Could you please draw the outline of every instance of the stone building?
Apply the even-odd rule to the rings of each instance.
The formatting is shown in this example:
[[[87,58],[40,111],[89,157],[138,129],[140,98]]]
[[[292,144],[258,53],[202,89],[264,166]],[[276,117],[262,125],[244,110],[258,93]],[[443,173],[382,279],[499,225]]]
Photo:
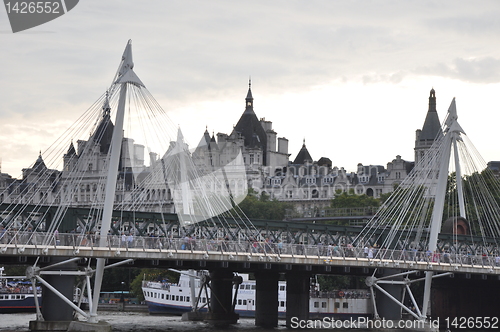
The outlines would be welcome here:
[[[357,194],[365,194],[375,197],[393,191],[394,187],[403,181],[414,166],[415,162],[403,160],[399,155],[385,166],[357,164],[356,171],[348,171],[342,167],[334,166],[330,158],[324,157],[315,160],[308,151],[305,141],[293,161],[289,159],[288,140],[277,135],[273,128],[272,123],[264,118],[259,119],[254,110],[254,101],[250,81],[245,101],[245,108],[237,123],[229,134],[223,133],[211,134],[206,129],[197,147],[192,153],[193,162],[201,173],[225,168],[225,179],[236,195],[243,195],[248,185],[257,192],[266,194],[272,199],[293,203],[299,214],[328,208],[336,192],[353,190]],[[14,179],[1,172],[0,181],[1,186],[17,193],[12,199],[29,200],[34,203],[51,202],[65,202],[69,205],[87,207],[103,200],[104,188],[102,176],[114,126],[110,118],[109,102],[103,104],[101,121],[88,140],[77,140],[76,149],[72,142],[63,158],[64,164],[62,171],[48,170],[50,175],[42,178],[36,175],[47,169],[41,155],[31,168],[23,169],[23,181]],[[152,177],[147,184],[143,182],[161,160],[154,152],[149,155],[150,166],[145,165],[144,145],[135,144],[133,138],[123,138],[116,198],[117,202],[140,198],[143,210],[174,212],[172,195],[164,180]],[[423,127],[416,131],[415,149],[415,160],[420,162],[425,152],[442,132],[436,108],[436,96],[433,88],[429,97],[429,105]],[[240,183],[239,172],[231,173],[231,166],[239,157],[246,167],[247,183]]]

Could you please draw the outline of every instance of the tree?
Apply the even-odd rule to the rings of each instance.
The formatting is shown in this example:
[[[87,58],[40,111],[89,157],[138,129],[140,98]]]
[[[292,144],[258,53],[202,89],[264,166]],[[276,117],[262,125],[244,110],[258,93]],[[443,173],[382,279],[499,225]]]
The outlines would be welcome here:
[[[145,269],[140,269],[139,273],[135,276],[134,280],[130,283],[130,290],[132,294],[138,298],[139,302],[144,301],[144,296],[142,290],[142,280],[151,281],[160,281],[166,279],[173,283],[177,283],[179,279],[179,274],[175,272],[167,270],[162,269],[158,269],[144,268]]]
[[[349,192],[340,191],[340,190],[336,193],[334,198],[332,201],[330,206],[333,208],[349,208],[370,207],[377,207],[380,205],[380,201],[372,197],[365,194],[360,195],[356,195],[353,189],[350,189]]]
[[[130,287],[131,281],[140,273],[140,269],[136,268],[130,268],[118,267],[116,268],[112,268],[104,270],[102,285],[101,287],[102,291],[118,291],[122,289],[122,282],[126,283],[125,284],[125,290]]]
[[[254,190],[250,189],[248,194],[244,200],[237,207],[230,212],[231,215],[237,215],[241,214],[240,210],[250,219],[280,220],[285,219],[286,210],[293,208],[290,203],[279,201],[275,199],[270,199],[269,195],[263,192],[259,195]]]
[[[366,284],[364,283],[365,277],[358,276],[342,275],[317,275],[317,280],[320,286],[320,291],[332,291],[351,288],[352,289],[357,289],[366,287]]]

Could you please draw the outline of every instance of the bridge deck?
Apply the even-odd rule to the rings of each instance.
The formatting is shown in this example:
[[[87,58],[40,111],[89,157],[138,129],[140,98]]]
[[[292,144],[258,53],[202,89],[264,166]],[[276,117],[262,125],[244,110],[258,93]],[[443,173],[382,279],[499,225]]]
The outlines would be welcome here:
[[[500,275],[500,262],[497,256],[473,255],[469,253],[452,254],[446,253],[432,254],[428,252],[380,249],[369,255],[364,248],[350,247],[341,247],[295,244],[282,244],[258,242],[199,240],[188,242],[182,238],[167,239],[146,237],[136,237],[132,243],[124,241],[119,237],[108,237],[108,246],[100,247],[91,241],[77,237],[66,237],[63,241],[58,240],[48,244],[0,244],[0,256],[49,256],[95,258],[149,260],[186,261],[205,262],[239,262],[257,264],[320,266],[336,266],[370,268],[388,268],[442,272]]]

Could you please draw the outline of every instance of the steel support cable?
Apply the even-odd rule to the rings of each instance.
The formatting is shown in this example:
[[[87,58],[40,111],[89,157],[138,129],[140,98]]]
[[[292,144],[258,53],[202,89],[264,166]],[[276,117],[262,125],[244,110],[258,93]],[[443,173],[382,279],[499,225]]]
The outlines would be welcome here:
[[[35,181],[38,187],[39,187],[49,182],[53,173],[52,168],[56,168],[57,166],[53,166],[54,163],[51,156],[56,155],[60,155],[68,148],[67,142],[63,145],[59,142],[54,143],[44,154],[46,157],[44,161],[49,165],[48,170],[37,175],[34,179],[30,177],[30,181]],[[33,190],[30,196],[26,190],[16,194],[23,197],[23,199],[29,203],[37,200],[35,196],[40,194],[41,191]],[[54,198],[51,202],[47,202],[40,196],[40,201],[34,205],[32,212],[30,214],[31,216],[39,214],[42,204],[50,206],[54,205]],[[74,135],[79,132],[71,129],[75,127],[75,126],[67,130],[58,140],[59,141],[64,140],[65,136]],[[52,190],[52,193],[55,197],[59,192]],[[80,121],[85,118],[85,114],[78,119]],[[43,222],[44,217],[39,218],[39,222]],[[80,123],[77,122],[77,128],[81,128]],[[21,183],[27,183],[26,177]],[[20,213],[24,213],[24,208],[22,208]],[[47,185],[47,189],[51,189],[51,186]],[[28,190],[30,186],[25,186]],[[91,112],[87,112],[84,114],[93,113]],[[34,235],[31,233],[30,237]]]
[[[228,203],[223,203],[226,204]]]
[[[356,242],[368,242],[365,240],[372,238],[377,231],[381,229],[383,230],[392,227],[393,231],[400,227],[403,221],[403,219],[396,218],[396,224],[393,223],[394,215],[401,214],[405,215],[408,211],[409,205],[406,206],[406,211],[402,212],[399,208],[391,208],[396,205],[402,205],[393,203],[404,203],[404,201],[411,200],[415,196],[418,189],[413,189],[408,196],[408,190],[407,183],[411,181],[415,186],[419,178],[423,178],[420,185],[426,182],[425,178],[429,178],[429,174],[432,174],[433,167],[426,167],[418,164],[390,198],[387,203],[382,206],[377,214],[377,219],[373,218],[364,229],[360,235],[356,238]],[[428,152],[423,160],[428,162],[431,165],[435,163],[436,156],[439,154],[434,151],[440,151],[434,147],[441,145],[442,140],[438,140]],[[401,199],[399,200],[392,200],[393,196]],[[416,171],[420,169],[427,169],[427,171]],[[434,152],[435,157],[429,152]],[[402,196],[401,192],[405,193]],[[414,224],[410,225],[411,228]],[[423,208],[420,209],[422,212]],[[389,236],[389,241],[391,240]]]

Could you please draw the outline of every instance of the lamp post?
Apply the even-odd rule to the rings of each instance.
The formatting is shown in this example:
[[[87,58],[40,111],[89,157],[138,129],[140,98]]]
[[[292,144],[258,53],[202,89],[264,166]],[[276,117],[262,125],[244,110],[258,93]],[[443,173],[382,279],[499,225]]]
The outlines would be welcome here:
[[[122,281],[121,284],[121,293],[120,302],[123,303],[125,302],[124,297],[124,288],[125,282]]]
[[[125,302],[124,295],[124,288],[125,282],[122,281],[121,284],[121,294],[118,306],[118,310],[120,311],[124,311]]]

